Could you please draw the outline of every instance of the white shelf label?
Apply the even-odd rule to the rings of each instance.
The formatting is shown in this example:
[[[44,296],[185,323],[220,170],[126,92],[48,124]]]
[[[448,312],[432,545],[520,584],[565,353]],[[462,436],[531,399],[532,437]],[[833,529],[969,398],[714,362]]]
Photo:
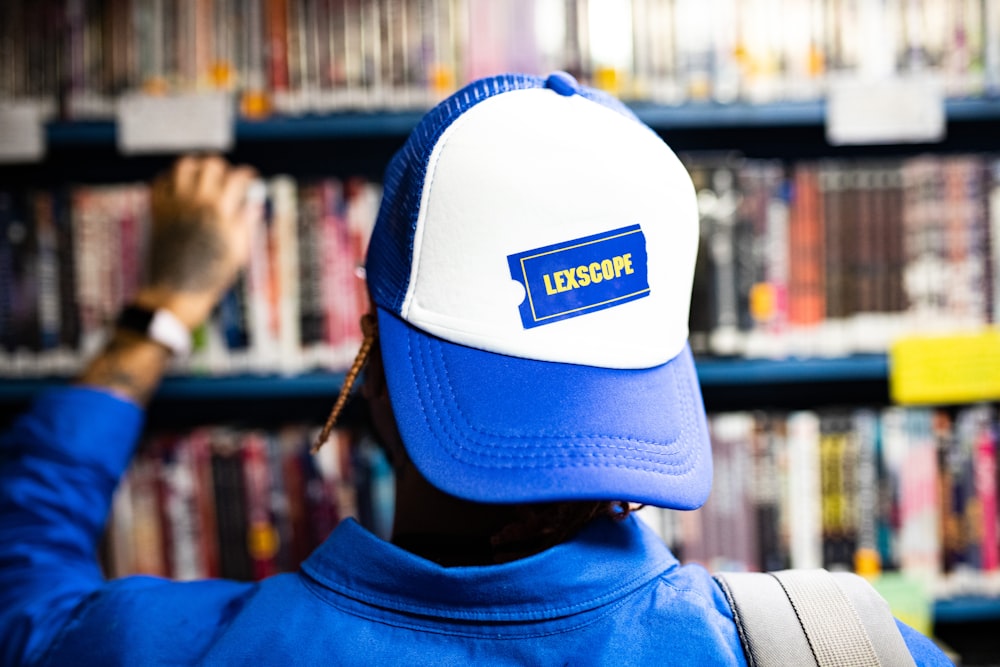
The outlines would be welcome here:
[[[234,112],[231,97],[225,93],[197,93],[166,96],[154,96],[136,93],[123,96],[117,105],[118,137],[118,148],[124,154],[177,153],[194,150],[226,151],[233,146],[234,122]]]
[[[861,144],[920,143],[940,142],[944,137],[946,120],[942,87],[935,82],[927,79],[881,79],[877,80],[849,80],[832,82],[827,96],[826,133],[828,141],[835,145]]]
[[[42,104],[31,101],[0,103],[0,163],[39,162],[45,155],[44,111]]]

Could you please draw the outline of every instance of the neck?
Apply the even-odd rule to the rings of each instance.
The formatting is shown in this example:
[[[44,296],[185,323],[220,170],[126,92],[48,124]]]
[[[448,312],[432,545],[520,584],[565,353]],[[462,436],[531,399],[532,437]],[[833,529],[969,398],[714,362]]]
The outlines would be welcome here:
[[[415,554],[446,566],[495,564],[497,559],[492,538],[518,518],[517,506],[476,503],[448,495],[433,486],[407,461],[396,469],[396,498],[392,542]]]

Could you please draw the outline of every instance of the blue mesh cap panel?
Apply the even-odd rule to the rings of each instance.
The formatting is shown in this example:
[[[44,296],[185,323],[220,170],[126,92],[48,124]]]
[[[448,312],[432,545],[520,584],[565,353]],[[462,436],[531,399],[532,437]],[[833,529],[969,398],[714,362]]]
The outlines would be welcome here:
[[[476,81],[461,89],[428,112],[412,132],[404,145],[392,158],[385,172],[383,196],[370,244],[366,265],[368,285],[375,303],[399,315],[409,282],[414,238],[427,164],[437,142],[445,130],[463,113],[482,101],[502,92],[543,87],[545,81],[539,77],[520,75],[502,75]]]
[[[475,81],[461,89],[429,111],[413,131],[402,148],[393,156],[385,172],[383,196],[370,244],[366,264],[368,286],[375,303],[393,313],[400,314],[410,278],[414,237],[428,161],[441,135],[456,119],[481,101],[505,92],[546,87],[546,78],[523,74],[504,74]],[[624,104],[607,94],[580,86],[576,93],[641,123]]]

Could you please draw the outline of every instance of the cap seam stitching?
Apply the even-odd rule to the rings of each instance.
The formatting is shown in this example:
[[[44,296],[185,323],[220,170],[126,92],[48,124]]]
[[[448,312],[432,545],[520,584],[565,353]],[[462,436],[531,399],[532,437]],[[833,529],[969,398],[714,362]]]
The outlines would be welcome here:
[[[548,459],[548,467],[565,468],[596,467],[614,467],[651,472],[659,471],[665,468],[679,468],[684,464],[648,461],[649,466],[633,465],[613,461],[617,459],[628,462],[641,462],[647,460],[642,457],[616,453],[600,455],[591,453],[584,454],[594,460],[582,461],[564,461],[552,462],[552,453],[509,454],[486,454],[474,450],[463,444],[462,439],[456,438],[454,433],[457,429],[455,422],[435,409],[433,401],[429,403],[430,411],[418,394],[422,414],[428,427],[432,428],[428,412],[443,426],[442,435],[454,444],[455,448],[444,448],[450,457],[467,465],[487,469],[495,469],[499,467],[514,468],[538,468],[541,464],[523,465],[531,460]],[[473,457],[488,457],[495,459],[508,459],[501,465],[493,465],[469,459]],[[587,443],[574,445],[591,449],[610,447],[617,449],[627,449],[621,446]],[[695,462],[700,458],[700,453],[695,453]],[[436,388],[440,391],[440,382],[435,382]],[[528,447],[531,443],[525,443],[519,447]],[[686,465],[685,473],[693,468]],[[475,432],[475,427],[469,424],[469,428]],[[640,450],[652,454],[657,452]],[[558,436],[568,438],[573,435]],[[602,436],[610,439],[612,436]],[[525,438],[532,436],[519,436]],[[410,346],[408,337],[407,345]]]

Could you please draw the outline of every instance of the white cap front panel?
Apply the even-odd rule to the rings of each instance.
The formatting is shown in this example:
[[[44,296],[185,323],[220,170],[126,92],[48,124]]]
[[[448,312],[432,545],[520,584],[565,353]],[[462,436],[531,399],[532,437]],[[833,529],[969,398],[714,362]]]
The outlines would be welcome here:
[[[614,368],[647,368],[667,362],[680,352],[686,340],[689,303],[698,238],[698,217],[691,179],[670,149],[644,125],[577,95],[564,96],[543,88],[503,93],[468,110],[440,137],[429,162],[415,236],[412,272],[401,316],[416,327],[452,342],[492,352],[532,359]]]

